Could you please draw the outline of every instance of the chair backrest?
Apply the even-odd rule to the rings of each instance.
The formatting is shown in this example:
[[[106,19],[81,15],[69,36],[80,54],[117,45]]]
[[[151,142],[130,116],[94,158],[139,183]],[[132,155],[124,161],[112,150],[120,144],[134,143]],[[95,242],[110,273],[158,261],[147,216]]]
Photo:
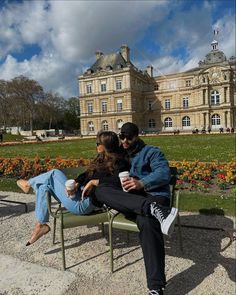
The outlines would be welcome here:
[[[86,169],[86,167],[85,166],[81,166],[79,167],[72,167],[61,169],[60,170],[66,175],[68,179],[70,178],[74,178],[73,179],[77,177],[79,174],[83,173]]]

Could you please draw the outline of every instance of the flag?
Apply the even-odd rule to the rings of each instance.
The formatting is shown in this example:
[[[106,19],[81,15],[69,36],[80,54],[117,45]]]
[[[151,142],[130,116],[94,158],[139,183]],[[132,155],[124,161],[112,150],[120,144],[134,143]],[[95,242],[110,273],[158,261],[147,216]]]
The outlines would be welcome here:
[[[215,29],[214,30],[214,35],[218,35],[219,33],[219,29],[217,28]]]

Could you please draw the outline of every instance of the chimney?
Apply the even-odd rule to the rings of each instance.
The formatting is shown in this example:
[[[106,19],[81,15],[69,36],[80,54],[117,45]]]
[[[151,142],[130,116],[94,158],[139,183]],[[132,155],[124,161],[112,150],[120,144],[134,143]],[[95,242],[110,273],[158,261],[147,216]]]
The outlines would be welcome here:
[[[148,76],[153,77],[153,68],[150,64],[148,67],[147,65],[146,72],[150,75]]]
[[[130,50],[128,46],[126,45],[122,45],[120,49],[121,55],[122,55],[126,62],[130,62]]]
[[[102,55],[103,57],[103,53],[100,51],[98,51],[94,54],[96,54],[96,60],[98,60]]]

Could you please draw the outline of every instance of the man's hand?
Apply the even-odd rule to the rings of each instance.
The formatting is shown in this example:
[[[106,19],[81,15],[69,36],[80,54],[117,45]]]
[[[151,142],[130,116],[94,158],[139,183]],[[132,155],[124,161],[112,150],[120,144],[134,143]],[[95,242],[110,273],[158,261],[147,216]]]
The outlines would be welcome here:
[[[93,179],[89,181],[84,187],[82,193],[82,200],[87,196],[88,196],[91,191],[93,186],[95,185],[96,187],[99,183],[99,180],[97,179]]]
[[[128,179],[123,181],[122,184],[124,188],[126,191],[135,190],[139,190],[143,188],[143,186],[142,182],[137,179],[131,177],[129,178]]]

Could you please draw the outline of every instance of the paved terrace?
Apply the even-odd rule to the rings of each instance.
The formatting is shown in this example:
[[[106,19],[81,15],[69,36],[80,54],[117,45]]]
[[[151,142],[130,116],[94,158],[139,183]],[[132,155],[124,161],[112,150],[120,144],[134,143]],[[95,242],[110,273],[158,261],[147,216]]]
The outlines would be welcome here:
[[[145,274],[141,250],[138,241],[137,234],[131,232],[130,243],[126,244],[126,233],[116,231],[115,244],[115,264],[116,272],[111,275],[109,265],[109,249],[107,239],[101,237],[97,227],[86,228],[86,226],[65,230],[67,271],[61,271],[61,259],[60,244],[52,245],[52,237],[50,233],[31,246],[27,247],[25,245],[35,224],[34,209],[34,195],[28,195],[16,193],[0,192],[0,199],[9,198],[7,199],[26,201],[29,205],[29,213],[24,213],[24,208],[20,205],[5,203],[0,202],[0,233],[1,237],[0,244],[0,295],[7,295],[79,295],[83,294],[102,295],[138,295],[147,294]],[[176,231],[171,238],[166,240],[166,270],[168,282],[165,295],[183,295],[187,294],[196,295],[230,295],[235,294],[235,242],[227,247],[229,239],[224,231],[210,231],[187,228],[183,228],[184,253],[180,252]],[[219,216],[207,216],[195,214],[181,213],[182,223],[199,225],[232,227],[234,218]]]

